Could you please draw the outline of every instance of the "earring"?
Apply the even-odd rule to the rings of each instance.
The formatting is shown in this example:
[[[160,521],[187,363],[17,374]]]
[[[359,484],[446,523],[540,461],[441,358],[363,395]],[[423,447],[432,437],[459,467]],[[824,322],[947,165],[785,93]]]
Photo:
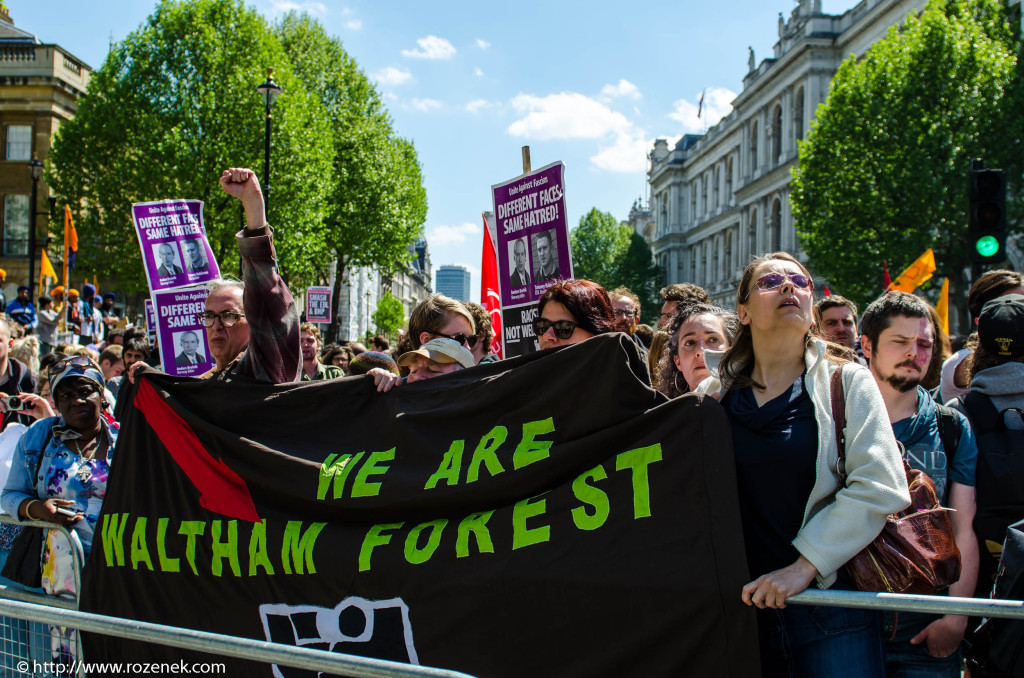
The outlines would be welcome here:
[[[679,386],[678,381],[678,377],[680,373],[678,370],[675,374],[673,379],[676,390],[681,394],[688,392],[689,389],[684,389]]]

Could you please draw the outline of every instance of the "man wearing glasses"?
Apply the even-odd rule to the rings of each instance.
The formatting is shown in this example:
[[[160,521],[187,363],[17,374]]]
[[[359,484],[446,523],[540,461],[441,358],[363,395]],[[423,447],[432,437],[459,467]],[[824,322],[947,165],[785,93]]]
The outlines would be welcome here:
[[[640,311],[640,302],[638,297],[626,287],[619,287],[609,293],[613,306],[613,311],[615,318],[615,329],[633,336],[639,321]]]
[[[246,215],[246,228],[236,236],[242,260],[242,281],[216,281],[208,285],[209,294],[200,320],[206,329],[210,352],[216,364],[204,377],[221,380],[234,380],[241,377],[274,383],[292,382],[298,379],[302,361],[299,343],[299,318],[293,297],[279,274],[270,228],[265,219],[263,196],[255,173],[248,169],[232,168],[224,172],[220,179],[221,189],[241,201]]]

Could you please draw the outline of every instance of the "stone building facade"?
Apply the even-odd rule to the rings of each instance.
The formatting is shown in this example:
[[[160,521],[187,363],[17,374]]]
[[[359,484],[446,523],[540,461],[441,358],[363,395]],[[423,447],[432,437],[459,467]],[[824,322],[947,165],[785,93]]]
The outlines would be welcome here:
[[[12,300],[17,284],[25,284],[28,278],[29,236],[33,209],[30,203],[33,182],[28,165],[34,156],[44,164],[48,156],[51,142],[61,123],[72,118],[76,113],[79,99],[84,96],[91,72],[90,67],[58,45],[42,43],[35,35],[15,26],[11,17],[0,4],[0,152],[0,241],[0,267],[7,271],[6,297]],[[37,187],[36,223],[38,247],[34,267],[38,277],[40,243],[46,237],[49,188],[41,177]]]
[[[797,143],[804,138],[818,105],[826,100],[830,82],[842,61],[850,54],[863,55],[889,28],[924,8],[927,0],[864,0],[840,16],[821,13],[820,0],[801,0],[787,19],[779,14],[778,37],[772,57],[757,61],[751,48],[748,57],[748,71],[731,113],[703,135],[687,134],[671,147],[666,139],[657,139],[649,156],[649,204],[634,204],[629,223],[650,243],[656,263],[661,266],[667,283],[694,282],[708,289],[715,302],[732,308],[741,271],[753,255],[781,249],[800,255],[789,202],[791,172],[797,161]]]

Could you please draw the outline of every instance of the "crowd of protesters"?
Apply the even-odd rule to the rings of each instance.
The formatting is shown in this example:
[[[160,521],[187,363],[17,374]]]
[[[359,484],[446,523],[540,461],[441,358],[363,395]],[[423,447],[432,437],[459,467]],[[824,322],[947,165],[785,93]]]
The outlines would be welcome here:
[[[856,304],[836,294],[817,299],[814,277],[797,258],[780,251],[753,259],[743,272],[733,308],[720,308],[700,286],[688,282],[664,287],[657,328],[640,323],[641,299],[625,287],[609,291],[587,279],[554,280],[537,303],[532,328],[538,351],[558,350],[602,334],[624,332],[627,346],[647,359],[651,386],[667,397],[708,397],[719,401],[729,420],[750,582],[735,594],[757,610],[763,675],[960,676],[967,617],[786,606],[786,599],[815,583],[822,588],[855,588],[843,565],[876,537],[888,515],[906,508],[910,501],[902,460],[932,476],[943,505],[949,507],[962,564],[960,580],[944,592],[955,596],[987,596],[994,567],[972,524],[979,495],[975,473],[979,449],[967,395],[984,396],[998,411],[1024,407],[1024,275],[1011,271],[990,271],[974,282],[967,301],[976,331],[963,341],[948,337],[935,310],[918,295],[890,291],[871,304],[859,319]],[[126,378],[134,381],[157,365],[156,352],[141,329],[126,325],[113,308],[114,297],[86,284],[81,292],[56,288],[33,304],[23,286],[0,320],[0,408],[3,428],[21,432],[0,507],[14,517],[60,524],[75,530],[88,552],[118,431],[112,408]],[[247,223],[237,236],[243,280],[212,283],[202,317],[214,367],[201,378],[242,383],[371,378],[379,391],[497,362],[490,316],[482,306],[433,294],[415,308],[394,346],[383,336],[325,344],[318,325],[304,323],[280,272],[258,180],[250,170],[231,168],[220,179],[222,190],[241,201]],[[47,538],[43,590],[56,595],[75,593],[64,545]],[[844,468],[841,472],[830,406],[831,375],[839,368],[848,405]],[[56,628],[51,649],[58,658],[73,656],[72,638]],[[940,429],[943,415],[957,428],[952,448]],[[0,551],[9,551],[12,534],[0,532]],[[1005,425],[1024,429],[1020,420]]]

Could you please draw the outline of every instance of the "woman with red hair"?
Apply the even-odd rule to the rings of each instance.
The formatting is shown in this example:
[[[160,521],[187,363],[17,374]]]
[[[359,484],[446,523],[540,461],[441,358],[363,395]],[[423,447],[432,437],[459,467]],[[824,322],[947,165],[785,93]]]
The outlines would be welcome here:
[[[615,331],[613,308],[609,295],[601,285],[585,279],[558,280],[548,288],[538,302],[538,315],[533,320],[533,328],[541,350],[577,343],[596,335]]]

